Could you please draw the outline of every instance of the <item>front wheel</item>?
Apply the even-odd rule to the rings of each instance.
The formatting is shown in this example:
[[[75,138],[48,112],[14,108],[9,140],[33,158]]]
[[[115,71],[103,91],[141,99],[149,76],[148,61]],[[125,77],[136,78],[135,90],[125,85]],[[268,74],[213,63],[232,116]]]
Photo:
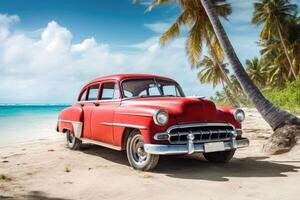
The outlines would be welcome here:
[[[78,139],[68,130],[66,133],[67,145],[68,148],[74,150],[79,150],[81,146],[82,142],[82,141]]]
[[[143,171],[147,171],[155,168],[158,162],[159,158],[159,156],[146,153],[144,149],[144,141],[142,136],[138,130],[133,130],[135,131],[132,131],[127,141],[126,149],[127,155],[128,160],[131,166],[135,169]]]
[[[211,162],[220,163],[224,163],[230,161],[234,155],[234,154],[236,150],[237,149],[233,149],[228,151],[215,152],[207,153],[203,153],[204,156],[206,160],[210,161]]]

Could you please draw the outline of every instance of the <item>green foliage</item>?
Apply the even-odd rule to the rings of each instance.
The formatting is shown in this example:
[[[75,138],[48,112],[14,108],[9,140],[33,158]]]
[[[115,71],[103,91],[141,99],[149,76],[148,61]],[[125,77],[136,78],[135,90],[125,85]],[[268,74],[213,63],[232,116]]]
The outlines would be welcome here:
[[[286,22],[287,18],[297,13],[297,4],[293,4],[288,0],[261,0],[258,2],[254,3],[254,10],[253,14],[252,23],[258,25],[263,25],[262,30],[260,36],[262,39],[266,39],[269,40],[273,38],[271,37],[277,36],[278,38],[278,28],[280,28],[284,26]]]
[[[261,60],[256,57],[251,60],[246,60],[247,72],[249,76],[249,77],[254,83],[256,85],[259,87],[261,87],[265,85],[266,83],[267,71],[267,67],[263,65]]]
[[[266,97],[272,102],[276,105],[285,109],[289,110],[294,113],[299,114],[300,112],[300,76],[298,76],[298,77],[295,81],[289,82],[286,85],[283,89],[279,88],[275,88],[265,92]]]
[[[262,60],[265,64],[264,69],[268,70],[269,75],[267,80],[270,85],[274,86],[283,85],[288,80],[294,80],[299,72],[299,58],[300,32],[299,20],[297,12],[297,4],[293,4],[288,0],[260,0],[254,4],[254,9],[252,23],[258,25],[262,25],[262,29],[260,35],[260,45],[262,48],[261,52],[262,56]]]
[[[254,9],[252,23],[257,25],[261,25],[262,29],[260,36],[259,46],[261,47],[261,55],[259,58],[255,58],[246,61],[246,70],[250,78],[253,82],[266,96],[269,100],[280,107],[290,110],[292,112],[300,113],[300,101],[299,97],[300,89],[299,85],[300,63],[300,19],[297,10],[297,5],[288,0],[260,0],[256,3],[254,3]],[[250,107],[251,105],[243,93],[243,91],[240,85],[234,76],[232,76],[231,81],[236,89],[236,95],[243,104]],[[226,93],[226,87],[224,90],[217,93],[215,99],[218,103],[227,105],[228,103],[224,97]],[[297,81],[293,82],[296,78],[297,73],[298,77]]]
[[[300,115],[300,74],[295,81],[287,82],[284,87],[276,87],[272,89],[268,89],[266,88],[262,89],[264,95],[274,104],[295,114]],[[223,96],[224,91],[220,92],[217,92],[215,97],[211,97],[211,98],[217,105],[230,106],[234,106],[229,102],[225,100],[224,95]],[[243,104],[247,107],[253,107],[253,106],[245,97],[241,97],[240,99]]]

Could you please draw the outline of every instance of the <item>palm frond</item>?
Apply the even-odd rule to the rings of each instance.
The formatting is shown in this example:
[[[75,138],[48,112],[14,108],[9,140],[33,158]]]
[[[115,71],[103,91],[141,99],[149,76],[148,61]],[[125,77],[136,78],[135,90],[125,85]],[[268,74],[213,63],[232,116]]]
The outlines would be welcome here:
[[[149,12],[150,11],[155,7],[160,6],[164,4],[170,3],[174,3],[176,1],[172,0],[155,0],[146,8],[145,12]],[[137,0],[133,0],[135,1]]]
[[[163,34],[160,39],[160,43],[163,45],[165,45],[167,42],[168,41],[178,36],[179,36],[180,32],[179,25],[176,21],[174,24],[172,24],[170,28],[164,33]]]
[[[203,37],[201,29],[202,28],[200,23],[198,22],[197,21],[189,32],[186,43],[186,50],[189,57],[190,62],[193,68],[196,65],[202,51],[202,45]]]

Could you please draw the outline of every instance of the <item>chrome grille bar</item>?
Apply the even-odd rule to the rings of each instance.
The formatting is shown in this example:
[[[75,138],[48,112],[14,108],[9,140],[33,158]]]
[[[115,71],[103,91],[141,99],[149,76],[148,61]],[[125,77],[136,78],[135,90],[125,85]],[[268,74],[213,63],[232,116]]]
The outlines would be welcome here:
[[[232,139],[233,136],[234,138],[235,129],[231,124],[213,123],[203,123],[199,124],[194,124],[178,125],[170,127],[167,131],[169,135],[169,142],[172,144],[185,144],[188,142],[187,139],[188,134],[192,134],[195,136],[194,143],[202,143],[218,141],[228,141]]]

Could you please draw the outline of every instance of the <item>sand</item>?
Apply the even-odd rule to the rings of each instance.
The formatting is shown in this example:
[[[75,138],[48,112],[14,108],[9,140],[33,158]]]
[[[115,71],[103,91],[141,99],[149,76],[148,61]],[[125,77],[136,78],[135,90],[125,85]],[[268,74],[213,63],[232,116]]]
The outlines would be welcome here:
[[[128,164],[125,153],[116,151],[93,145],[85,144],[82,151],[70,151],[65,146],[65,137],[57,134],[52,138],[28,141],[21,143],[0,145],[0,199],[37,199],[41,200],[78,199],[118,199],[122,200],[131,199],[162,199],[166,200],[183,199],[201,199],[218,200],[222,199],[241,200],[254,199],[275,200],[300,199],[299,191],[300,181],[300,148],[296,147],[289,153],[273,156],[268,156],[261,152],[262,146],[271,133],[270,129],[254,109],[246,109],[247,119],[244,125],[245,136],[249,137],[251,143],[250,147],[238,150],[233,160],[227,164],[212,164],[204,160],[199,153],[192,156],[163,156],[154,172],[141,172],[133,170]]]

